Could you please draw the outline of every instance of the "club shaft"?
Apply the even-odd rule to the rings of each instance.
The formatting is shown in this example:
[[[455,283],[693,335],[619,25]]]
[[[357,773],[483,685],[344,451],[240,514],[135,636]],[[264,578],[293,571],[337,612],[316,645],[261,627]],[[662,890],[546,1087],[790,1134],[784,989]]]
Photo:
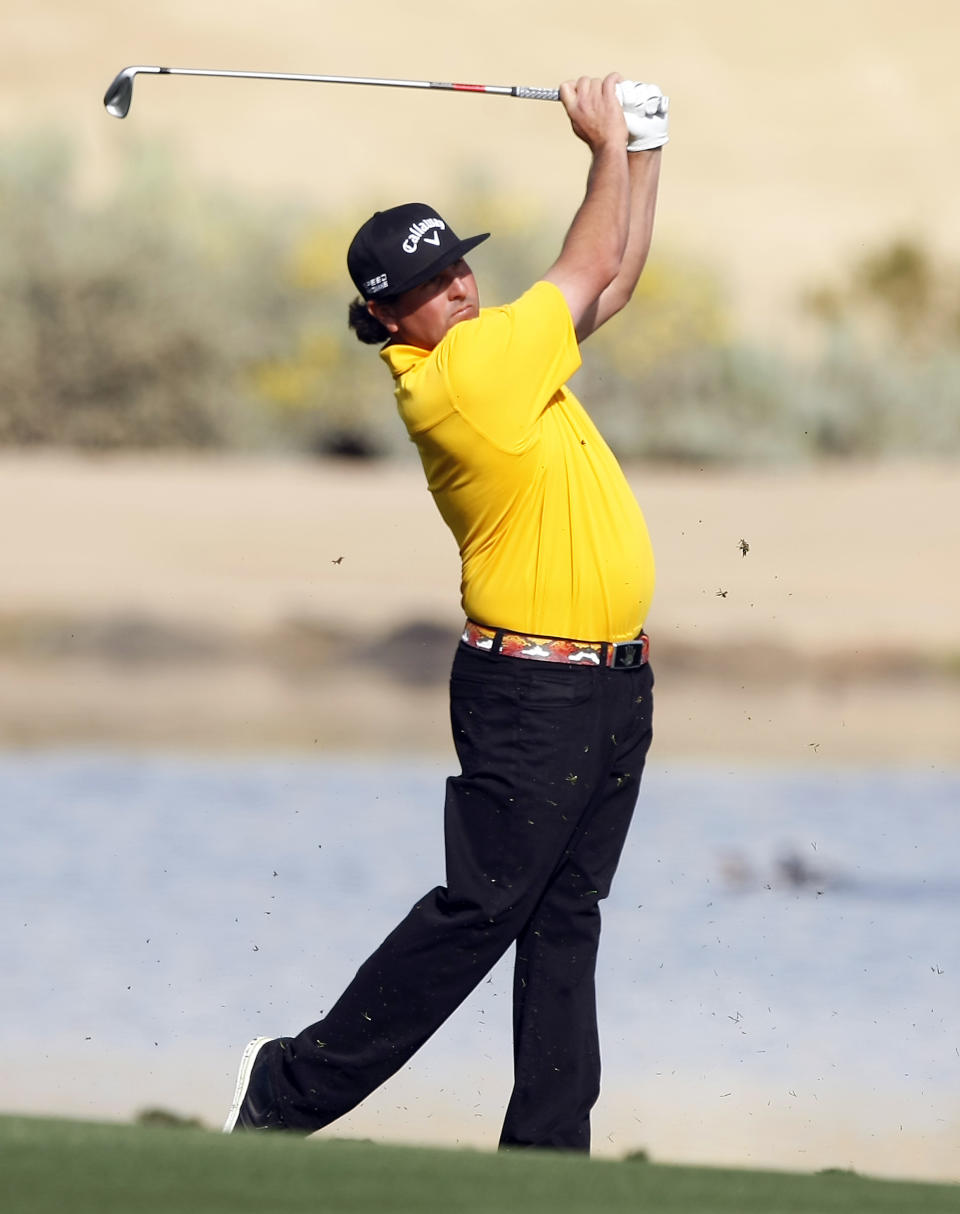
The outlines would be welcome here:
[[[513,95],[513,86],[481,85],[461,83],[385,78],[244,71],[159,67],[158,74],[209,77],[220,77],[343,84],[478,92],[505,95]]]
[[[118,74],[105,95],[104,102],[108,111],[118,117],[124,117],[129,109],[133,79],[138,74],[254,79],[440,90],[509,96],[518,98],[554,101],[559,100],[559,91],[555,89],[520,86],[510,86],[387,78],[210,69],[139,65],[125,68]]]

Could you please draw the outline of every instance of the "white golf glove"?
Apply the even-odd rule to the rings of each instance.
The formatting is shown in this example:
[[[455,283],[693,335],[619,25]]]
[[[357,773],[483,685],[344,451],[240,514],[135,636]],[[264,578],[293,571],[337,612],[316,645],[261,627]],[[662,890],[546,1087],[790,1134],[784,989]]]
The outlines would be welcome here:
[[[669,98],[662,95],[657,85],[630,81],[621,81],[615,88],[623,110],[628,132],[627,152],[654,149],[668,142],[668,120]]]

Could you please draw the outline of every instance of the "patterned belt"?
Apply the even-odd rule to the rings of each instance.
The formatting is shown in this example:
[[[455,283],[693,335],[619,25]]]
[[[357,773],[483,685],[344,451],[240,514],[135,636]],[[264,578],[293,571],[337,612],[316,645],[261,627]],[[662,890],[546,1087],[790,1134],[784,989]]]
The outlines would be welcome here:
[[[649,638],[643,631],[635,639],[624,642],[596,642],[530,635],[487,627],[468,620],[461,638],[462,642],[473,648],[487,652],[525,659],[585,666],[603,666],[615,669],[627,669],[645,665],[649,659]]]

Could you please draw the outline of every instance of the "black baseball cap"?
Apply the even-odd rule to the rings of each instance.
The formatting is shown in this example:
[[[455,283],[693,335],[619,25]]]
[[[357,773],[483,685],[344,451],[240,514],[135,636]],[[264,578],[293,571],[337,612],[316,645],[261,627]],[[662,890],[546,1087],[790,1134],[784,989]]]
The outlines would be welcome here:
[[[391,299],[421,284],[461,258],[491,235],[485,233],[462,240],[432,207],[422,203],[407,203],[375,214],[361,227],[352,240],[347,255],[347,265],[352,280],[364,299]]]

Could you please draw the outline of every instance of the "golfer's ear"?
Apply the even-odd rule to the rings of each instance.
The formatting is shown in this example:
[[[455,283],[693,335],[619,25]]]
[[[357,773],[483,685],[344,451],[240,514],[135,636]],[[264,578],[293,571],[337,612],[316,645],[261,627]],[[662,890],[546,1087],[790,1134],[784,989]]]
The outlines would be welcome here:
[[[366,305],[369,314],[382,324],[387,331],[395,334],[399,327],[392,307],[386,303],[379,303],[373,300],[368,300]]]

